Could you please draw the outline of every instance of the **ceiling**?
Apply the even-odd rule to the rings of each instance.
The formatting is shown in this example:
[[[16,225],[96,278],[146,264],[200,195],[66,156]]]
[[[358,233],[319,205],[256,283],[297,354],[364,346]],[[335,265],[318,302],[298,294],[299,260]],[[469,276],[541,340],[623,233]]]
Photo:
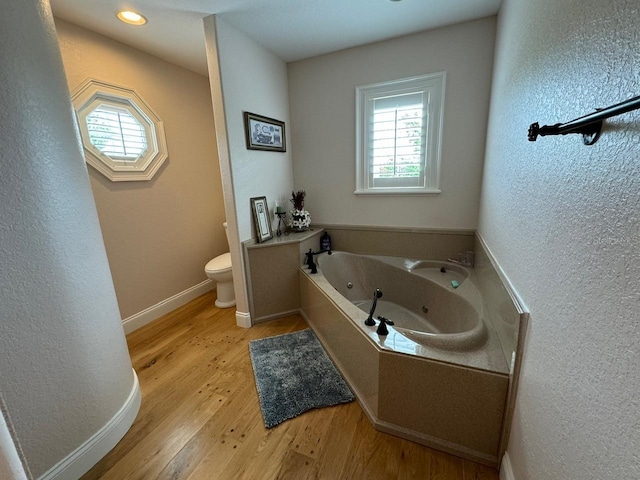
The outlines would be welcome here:
[[[64,19],[132,46],[199,73],[207,75],[202,18],[214,13],[288,62],[298,60],[351,47],[496,14],[503,0],[234,0],[50,0],[54,16]],[[127,25],[116,19],[117,10],[126,8],[136,10],[148,19],[147,25],[137,27]]]

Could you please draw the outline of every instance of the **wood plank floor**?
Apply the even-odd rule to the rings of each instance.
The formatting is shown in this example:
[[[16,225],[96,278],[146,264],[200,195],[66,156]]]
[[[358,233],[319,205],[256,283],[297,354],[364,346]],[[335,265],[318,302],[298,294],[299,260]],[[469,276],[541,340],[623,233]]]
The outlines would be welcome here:
[[[210,480],[245,479],[345,479],[498,480],[495,470],[374,430],[357,402],[311,411],[271,429],[265,429],[262,419],[248,349],[249,340],[305,329],[305,320],[296,315],[245,329],[236,327],[234,309],[219,309],[214,306],[215,293],[209,293],[129,335],[127,339],[134,367],[138,374],[143,396],[141,410],[131,429],[113,450],[84,476],[83,480],[168,479]]]

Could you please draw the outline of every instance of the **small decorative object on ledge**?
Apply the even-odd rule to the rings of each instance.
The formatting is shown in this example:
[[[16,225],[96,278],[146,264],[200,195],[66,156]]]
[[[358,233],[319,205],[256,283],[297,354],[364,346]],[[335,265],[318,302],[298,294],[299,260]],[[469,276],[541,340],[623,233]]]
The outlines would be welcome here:
[[[262,196],[263,197],[254,197],[250,199],[251,206],[253,214],[255,227],[257,235],[257,242],[261,243],[272,238],[273,236],[271,225],[271,218],[269,214],[266,197]]]
[[[303,190],[292,192],[291,202],[294,208],[291,212],[291,217],[289,221],[289,225],[292,230],[298,232],[306,231],[310,226],[311,222],[310,213],[304,209],[304,199],[307,193]]]
[[[331,237],[326,230],[320,239],[320,250],[323,251],[328,251],[332,250],[331,243]]]
[[[289,235],[286,225],[286,221],[285,219],[287,214],[284,207],[280,205],[277,200],[275,203],[275,214],[278,219],[278,223],[277,227],[276,236],[279,237],[284,233],[285,235]]]
[[[608,107],[603,109],[596,109],[596,112],[575,119],[564,124],[560,123],[553,125],[544,125],[541,128],[537,122],[530,125],[528,135],[529,141],[536,141],[538,136],[555,135],[564,135],[570,133],[580,133],[583,137],[583,143],[586,145],[593,145],[598,139],[602,130],[604,120],[614,116],[638,109],[640,109],[640,95],[628,100]]]

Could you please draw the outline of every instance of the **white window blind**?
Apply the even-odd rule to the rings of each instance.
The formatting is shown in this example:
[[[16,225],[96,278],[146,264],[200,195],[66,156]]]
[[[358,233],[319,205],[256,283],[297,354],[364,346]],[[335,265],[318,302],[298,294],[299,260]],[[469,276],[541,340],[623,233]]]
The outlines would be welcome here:
[[[86,162],[110,180],[115,182],[126,181],[147,181],[152,179],[168,157],[168,153],[163,122],[136,92],[127,88],[94,79],[88,79],[74,90],[72,98],[77,117],[79,133],[83,143]]]
[[[422,92],[372,99],[369,142],[371,182],[373,186],[388,186],[402,179],[404,184],[408,185],[419,186],[423,185],[425,163],[424,161],[425,131],[423,127],[427,124],[425,117],[424,96]]]
[[[101,105],[92,111],[86,118],[87,128],[91,143],[103,153],[111,158],[126,161],[135,161],[147,150],[147,141],[144,126],[126,109],[105,105]]]
[[[440,143],[442,130],[445,72],[356,87],[356,194],[439,194]]]

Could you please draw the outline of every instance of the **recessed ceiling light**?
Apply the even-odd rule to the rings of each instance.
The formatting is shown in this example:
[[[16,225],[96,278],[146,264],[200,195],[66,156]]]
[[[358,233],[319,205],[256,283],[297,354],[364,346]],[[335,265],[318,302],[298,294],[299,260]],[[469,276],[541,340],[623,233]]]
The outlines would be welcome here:
[[[143,25],[147,23],[147,19],[142,15],[134,11],[130,10],[125,10],[118,12],[117,17],[122,21],[128,24],[135,25]]]

